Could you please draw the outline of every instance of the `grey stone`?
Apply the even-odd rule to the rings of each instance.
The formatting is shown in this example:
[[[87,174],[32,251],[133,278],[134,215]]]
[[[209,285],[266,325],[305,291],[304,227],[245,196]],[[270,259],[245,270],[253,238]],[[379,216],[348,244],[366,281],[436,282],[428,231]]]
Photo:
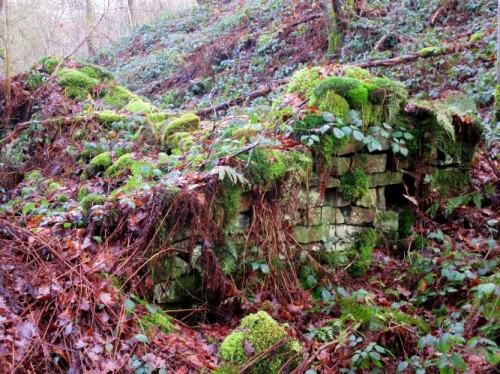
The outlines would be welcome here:
[[[342,208],[350,205],[350,202],[344,199],[342,195],[339,191],[338,189],[328,189],[326,190],[324,206],[330,206],[340,208]]]
[[[312,188],[308,190],[310,191],[304,190],[299,191],[298,196],[298,200],[300,207],[303,207],[314,206],[319,199],[320,195],[319,191],[316,188]]]
[[[345,221],[340,209],[328,206],[323,206],[321,209],[321,221],[324,223],[339,224],[343,224]]]
[[[338,152],[339,157],[340,156],[357,152],[363,149],[364,145],[362,142],[360,142],[354,141],[350,143],[341,148]]]
[[[312,227],[300,226],[296,226],[294,229],[294,238],[301,244],[307,244],[321,241],[325,238],[326,239],[335,238],[343,240],[352,240],[362,232],[362,228],[358,226],[348,225],[341,224],[343,225],[328,225]]]
[[[376,190],[377,200],[376,198],[377,204],[377,209],[381,210],[385,210],[386,208],[385,188],[386,187],[378,187]]]
[[[374,223],[375,227],[379,229],[385,233],[397,233],[399,226],[399,216],[398,212],[390,211],[381,211],[377,217]]]
[[[340,176],[345,174],[351,169],[359,169],[363,170],[367,174],[384,172],[386,170],[387,162],[387,154],[383,153],[381,154],[357,154],[351,157],[334,157],[332,161],[331,174],[335,176]]]
[[[352,207],[350,216],[348,220],[347,221],[348,224],[355,225],[361,225],[374,222],[376,217],[376,213],[375,210],[371,209],[362,208],[356,207]]]
[[[376,189],[370,189],[368,193],[360,199],[355,202],[355,205],[358,206],[368,208],[375,208],[377,204],[377,193]]]
[[[399,172],[383,172],[385,173],[380,173],[368,174],[368,178],[370,187],[376,187],[390,185],[398,184],[402,183],[403,173]]]
[[[328,179],[326,188],[336,188],[340,187],[340,180],[337,178],[331,177],[331,175]]]

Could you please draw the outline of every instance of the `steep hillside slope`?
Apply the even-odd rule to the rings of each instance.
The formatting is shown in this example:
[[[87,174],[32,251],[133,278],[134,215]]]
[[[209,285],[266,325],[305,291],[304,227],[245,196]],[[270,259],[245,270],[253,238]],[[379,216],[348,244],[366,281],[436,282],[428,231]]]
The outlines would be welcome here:
[[[495,41],[494,36],[496,2],[487,0],[461,1],[356,1],[355,11],[348,18],[344,45],[328,62],[324,57],[327,41],[324,23],[317,3],[306,1],[272,0],[248,1],[239,0],[220,5],[216,3],[183,14],[178,18],[161,19],[154,24],[141,27],[118,45],[96,57],[95,61],[105,64],[115,73],[120,81],[135,90],[152,98],[157,105],[191,108],[209,106],[253,91],[276,80],[288,77],[303,65],[314,65],[318,62],[350,63],[391,58],[424,50],[431,56],[436,48],[447,44],[462,45],[471,40],[477,41],[476,47],[463,52],[386,67],[374,68],[373,73],[393,77],[405,83],[410,92],[424,97],[437,98],[443,89],[461,91],[474,98],[481,108],[491,107],[493,94]],[[256,105],[267,101],[257,100]]]

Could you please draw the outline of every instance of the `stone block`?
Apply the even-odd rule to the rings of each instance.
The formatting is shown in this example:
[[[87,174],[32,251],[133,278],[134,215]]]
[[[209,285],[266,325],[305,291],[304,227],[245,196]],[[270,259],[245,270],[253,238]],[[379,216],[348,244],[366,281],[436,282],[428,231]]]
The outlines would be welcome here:
[[[338,224],[343,224],[345,221],[340,209],[328,206],[323,206],[321,209],[321,219],[323,223]]]
[[[385,233],[397,233],[399,226],[399,216],[398,212],[390,211],[381,211],[377,217],[374,223],[375,227],[379,229]]]
[[[364,148],[364,144],[362,142],[354,141],[350,143],[341,148],[338,152],[339,157],[340,156],[353,153],[360,151]]]
[[[355,202],[355,205],[358,206],[366,208],[375,208],[377,205],[377,193],[376,189],[370,189],[368,193],[360,199]]]
[[[351,157],[333,157],[331,170],[331,174],[336,176],[340,176],[345,174],[351,169],[359,169],[363,170],[367,174],[377,173],[381,173],[386,171],[387,161],[387,154],[384,153],[380,154],[357,154]]]
[[[374,222],[376,218],[376,214],[375,210],[357,207],[352,207],[350,216],[347,221],[348,224],[353,225],[361,225]]]
[[[385,172],[383,173],[379,173],[369,174],[368,177],[370,187],[377,187],[382,186],[393,185],[402,183],[403,173],[399,172]]]
[[[350,205],[350,202],[344,199],[342,195],[339,190],[335,189],[327,189],[325,195],[325,199],[324,206],[333,206],[331,207],[341,208],[346,207]]]
[[[385,210],[386,208],[385,188],[386,187],[379,187],[376,190],[377,199],[376,197],[377,204],[377,209],[381,210]]]
[[[310,188],[309,191],[305,190],[303,190],[299,191],[298,196],[298,200],[300,207],[310,207],[315,205],[318,200],[320,196],[320,195],[319,191],[315,188]]]
[[[328,225],[311,227],[303,226],[296,226],[294,229],[294,238],[301,244],[308,244],[316,242],[320,242],[324,238],[328,239],[335,238],[343,240],[354,241],[354,238],[361,233],[363,228],[358,226],[341,224],[342,225]]]

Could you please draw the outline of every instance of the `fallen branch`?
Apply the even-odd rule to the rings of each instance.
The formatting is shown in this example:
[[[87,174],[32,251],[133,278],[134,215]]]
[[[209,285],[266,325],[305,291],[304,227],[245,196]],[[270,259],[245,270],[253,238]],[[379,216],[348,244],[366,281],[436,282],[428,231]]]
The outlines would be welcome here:
[[[437,48],[432,51],[423,51],[412,54],[404,55],[388,59],[363,62],[351,65],[362,68],[381,67],[387,67],[415,61],[422,58],[430,58],[459,52],[473,48],[478,46],[478,42],[468,42],[462,45],[458,44],[452,44],[442,47]],[[281,80],[274,81],[272,85],[268,85],[261,88],[248,94],[228,101],[224,103],[198,110],[196,114],[201,117],[205,117],[211,114],[215,114],[219,111],[225,111],[231,107],[243,104],[244,102],[255,99],[259,97],[265,96],[272,92],[277,88],[289,82],[291,79],[279,79]]]
[[[469,42],[462,45],[458,44],[451,44],[443,47],[437,48],[433,52],[427,51],[423,51],[412,54],[404,55],[388,59],[380,60],[369,61],[356,64],[352,65],[362,68],[367,68],[383,66],[386,67],[415,61],[422,58],[428,58],[440,56],[448,54],[456,53],[479,46],[477,42]]]

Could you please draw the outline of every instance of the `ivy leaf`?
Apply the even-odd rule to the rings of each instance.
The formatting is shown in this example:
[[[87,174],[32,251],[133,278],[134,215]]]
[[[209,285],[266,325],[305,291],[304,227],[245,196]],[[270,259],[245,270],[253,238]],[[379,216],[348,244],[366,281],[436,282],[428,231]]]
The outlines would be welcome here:
[[[338,128],[334,128],[333,133],[336,138],[341,139],[344,137],[344,132],[342,130]]]
[[[403,361],[401,362],[400,362],[397,368],[397,372],[400,373],[404,371],[409,367],[408,362],[404,361]]]
[[[453,354],[450,359],[451,363],[452,363],[454,368],[460,371],[465,371],[469,368],[468,367],[466,363],[461,356],[457,354]]]
[[[135,308],[135,304],[132,300],[128,299],[124,301],[125,312],[128,314],[130,314],[134,312]]]
[[[30,203],[26,205],[25,205],[22,211],[23,216],[24,215],[26,215],[30,212],[34,210],[36,206],[35,203]]]
[[[353,137],[358,141],[362,141],[364,137],[363,133],[357,130],[353,131]]]
[[[329,131],[331,127],[331,125],[327,124],[324,125],[319,129],[320,133],[324,134],[325,133]]]
[[[332,123],[335,121],[335,117],[332,113],[326,112],[322,114],[322,117],[325,122]]]
[[[148,343],[149,341],[147,337],[148,336],[146,336],[142,334],[136,334],[134,337],[138,342],[143,343]]]
[[[269,274],[270,270],[267,264],[262,264],[261,263],[260,268],[263,274]]]

